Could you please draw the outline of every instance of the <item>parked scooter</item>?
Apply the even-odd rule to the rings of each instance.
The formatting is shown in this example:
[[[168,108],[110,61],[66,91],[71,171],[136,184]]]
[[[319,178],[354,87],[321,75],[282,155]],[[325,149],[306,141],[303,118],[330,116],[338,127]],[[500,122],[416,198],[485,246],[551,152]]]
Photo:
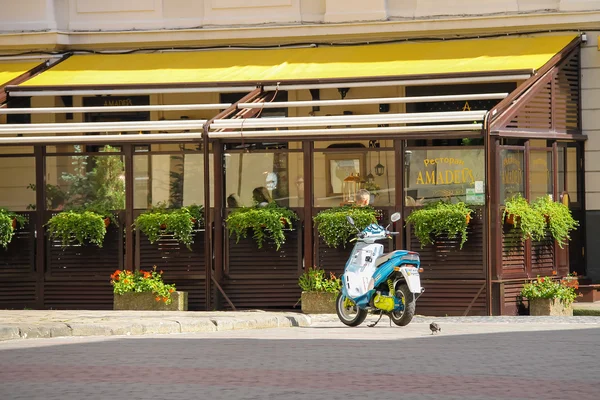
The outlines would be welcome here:
[[[415,313],[416,301],[424,291],[420,282],[420,259],[418,253],[404,250],[396,250],[384,255],[383,250],[384,246],[375,242],[390,237],[399,233],[388,231],[389,226],[401,218],[400,213],[394,213],[391,217],[391,223],[385,228],[377,224],[371,224],[361,232],[356,228],[352,217],[348,216],[348,222],[357,229],[356,243],[346,264],[344,273],[342,277],[342,289],[336,301],[336,308],[339,319],[345,324],[352,327],[360,325],[365,319],[369,313],[379,313],[379,320],[370,326],[375,326],[383,315],[388,315],[391,321],[400,326],[405,326],[410,323]]]

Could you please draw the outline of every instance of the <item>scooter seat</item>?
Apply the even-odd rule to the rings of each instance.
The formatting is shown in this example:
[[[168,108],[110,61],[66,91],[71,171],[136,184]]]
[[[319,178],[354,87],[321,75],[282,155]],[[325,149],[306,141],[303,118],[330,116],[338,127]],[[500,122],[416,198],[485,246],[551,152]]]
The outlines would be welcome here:
[[[388,253],[378,258],[376,262],[376,266],[377,268],[384,263],[394,256],[397,251],[397,250]]]

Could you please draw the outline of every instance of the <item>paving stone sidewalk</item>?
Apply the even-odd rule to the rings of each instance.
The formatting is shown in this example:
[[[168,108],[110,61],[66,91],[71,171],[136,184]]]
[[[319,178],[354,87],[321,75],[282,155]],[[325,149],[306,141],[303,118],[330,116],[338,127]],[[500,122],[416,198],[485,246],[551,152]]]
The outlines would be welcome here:
[[[208,332],[243,329],[257,329],[300,326],[304,327],[309,326],[311,321],[309,317],[301,313],[252,311],[236,312],[171,312],[149,311],[100,311],[78,310],[59,311],[49,310],[0,310],[0,341],[16,339],[45,338],[72,336],[96,336],[162,334]]]

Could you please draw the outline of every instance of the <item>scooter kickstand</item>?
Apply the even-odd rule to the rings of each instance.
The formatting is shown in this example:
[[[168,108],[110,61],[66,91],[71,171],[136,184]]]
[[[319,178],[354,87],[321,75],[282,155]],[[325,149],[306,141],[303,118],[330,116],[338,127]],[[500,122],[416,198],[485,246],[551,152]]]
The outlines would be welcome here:
[[[374,327],[378,324],[381,319],[383,315],[383,311],[382,310],[379,314],[379,317],[377,321],[376,322],[366,326],[370,327]]]

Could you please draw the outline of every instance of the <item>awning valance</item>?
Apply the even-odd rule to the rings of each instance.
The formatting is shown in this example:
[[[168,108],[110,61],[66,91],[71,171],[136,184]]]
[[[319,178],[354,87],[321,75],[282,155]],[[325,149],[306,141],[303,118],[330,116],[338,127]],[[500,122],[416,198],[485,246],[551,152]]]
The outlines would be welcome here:
[[[575,39],[575,35],[562,36],[522,37],[396,43],[388,44],[301,48],[246,50],[221,50],[109,55],[75,55],[14,89],[19,90],[48,87],[71,87],[179,85],[192,83],[212,85],[216,84],[231,85],[236,83],[253,85],[266,83],[341,80],[356,80],[376,78],[395,78],[425,76],[492,74],[514,71],[533,73]]]

